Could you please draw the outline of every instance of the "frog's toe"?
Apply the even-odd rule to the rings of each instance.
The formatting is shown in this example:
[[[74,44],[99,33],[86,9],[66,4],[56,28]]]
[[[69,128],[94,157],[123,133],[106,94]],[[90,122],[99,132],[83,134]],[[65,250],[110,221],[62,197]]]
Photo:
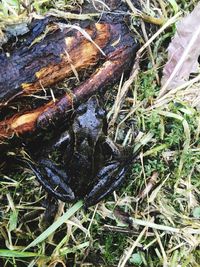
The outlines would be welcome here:
[[[36,176],[36,177],[45,189],[51,194],[55,197],[63,201],[71,201],[75,200],[75,196],[74,193],[70,187],[67,183],[68,179],[67,175],[64,171],[57,169],[57,168],[52,161],[46,159],[40,161],[36,164],[32,163],[34,162],[26,161],[26,162]]]
[[[92,190],[90,192],[85,198],[85,207],[88,207],[96,204],[100,201],[106,196],[114,191],[123,181],[125,177],[125,175],[127,171],[127,166],[122,166],[120,162],[116,161],[113,161],[101,169],[97,175],[97,181],[94,186]]]

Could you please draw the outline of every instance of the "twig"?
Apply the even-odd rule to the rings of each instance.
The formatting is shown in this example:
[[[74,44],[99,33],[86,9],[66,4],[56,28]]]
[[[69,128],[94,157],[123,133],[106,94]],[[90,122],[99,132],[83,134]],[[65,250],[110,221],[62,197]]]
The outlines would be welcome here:
[[[151,228],[163,231],[167,231],[168,232],[180,234],[184,233],[191,234],[200,234],[200,229],[186,228],[177,228],[164,225],[160,225],[160,224],[153,223],[149,221],[139,220],[141,219],[130,218],[132,221],[133,226],[135,224],[148,227]]]
[[[126,252],[125,250],[125,255],[121,258],[118,264],[118,267],[124,267],[131,256],[134,250],[145,233],[147,231],[148,227],[149,226],[145,226],[143,230],[141,232],[138,237],[133,244],[131,248],[128,248],[130,249]]]

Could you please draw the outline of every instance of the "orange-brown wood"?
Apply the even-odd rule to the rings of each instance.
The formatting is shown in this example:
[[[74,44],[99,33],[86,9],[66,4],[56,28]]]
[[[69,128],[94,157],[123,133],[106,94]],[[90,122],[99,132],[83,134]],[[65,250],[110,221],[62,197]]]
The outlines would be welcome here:
[[[54,29],[43,41],[36,44],[29,44],[30,49],[24,48],[25,59],[27,56],[27,63],[23,60],[18,64],[26,64],[20,69],[15,63],[16,57],[22,54],[23,46],[19,52],[18,48],[13,53],[10,58],[5,61],[5,70],[9,78],[9,70],[8,66],[13,59],[12,66],[16,67],[16,70],[10,70],[10,84],[7,79],[4,85],[9,87],[13,82],[20,86],[15,86],[15,90],[4,90],[0,88],[1,106],[16,94],[31,93],[36,92],[69,76],[73,73],[73,66],[77,72],[89,68],[102,62],[102,65],[98,67],[89,78],[78,86],[70,93],[65,93],[61,98],[43,105],[33,110],[27,110],[22,113],[10,117],[6,116],[0,123],[0,141],[3,142],[14,135],[21,135],[47,128],[52,125],[63,121],[66,117],[66,115],[70,109],[100,90],[106,90],[108,86],[113,84],[120,79],[123,72],[129,69],[134,60],[135,54],[138,47],[134,39],[130,34],[128,28],[122,23],[101,23],[92,23],[84,29],[91,37],[96,45],[87,39],[78,31],[61,30],[57,28],[57,24],[53,25]],[[0,77],[0,86],[5,78],[5,72],[2,79]],[[1,66],[0,74],[3,73]],[[13,79],[14,72],[16,75]],[[33,52],[37,53],[37,57]]]
[[[7,105],[10,99],[23,94],[32,94],[56,83],[73,74],[73,71],[79,72],[83,69],[96,64],[102,56],[100,49],[104,49],[108,44],[112,38],[111,35],[113,34],[110,29],[110,25],[105,23],[94,23],[83,29],[83,33],[82,33],[76,29],[69,30],[68,28],[60,29],[59,24],[47,25],[49,28],[49,32],[42,40],[37,42],[37,38],[42,38],[37,36],[30,44],[21,45],[12,51],[5,53],[0,54],[0,107]],[[84,32],[92,38],[93,43],[84,36]]]
[[[100,57],[101,52],[93,43],[88,40],[79,32],[77,32],[74,37],[68,37],[64,38],[65,44],[62,51],[59,56],[61,60],[60,63],[56,64],[51,63],[46,66],[41,68],[35,73],[36,79],[33,83],[22,83],[22,90],[27,94],[37,92],[37,91],[54,84],[73,74],[73,68],[78,72],[90,66],[95,65],[98,61]],[[97,23],[92,29],[84,29],[90,36],[95,36],[93,41],[102,49],[106,46],[110,38],[109,25]]]

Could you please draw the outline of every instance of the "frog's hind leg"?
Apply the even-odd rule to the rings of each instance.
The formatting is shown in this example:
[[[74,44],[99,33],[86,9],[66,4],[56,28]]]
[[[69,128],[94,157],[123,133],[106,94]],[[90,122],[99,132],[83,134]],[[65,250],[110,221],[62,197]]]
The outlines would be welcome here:
[[[30,161],[26,161],[26,163],[31,169],[36,176],[38,180],[47,191],[55,197],[65,202],[66,201],[71,201],[75,200],[75,196],[74,193],[68,184],[69,179],[66,173],[63,171],[57,168],[53,162],[51,160],[45,159],[46,160],[41,160],[36,164]]]
[[[88,207],[96,204],[100,201],[106,196],[114,191],[123,181],[125,177],[127,170],[127,166],[122,166],[120,162],[116,161],[113,161],[101,169],[97,175],[97,181],[94,186],[92,190],[90,192],[85,198],[85,207]]]

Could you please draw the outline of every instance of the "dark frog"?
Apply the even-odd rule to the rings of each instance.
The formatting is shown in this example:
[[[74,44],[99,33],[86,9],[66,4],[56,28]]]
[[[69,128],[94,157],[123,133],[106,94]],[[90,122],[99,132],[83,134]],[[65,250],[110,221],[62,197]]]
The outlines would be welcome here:
[[[85,206],[90,206],[95,204],[112,192],[121,184],[125,176],[128,166],[128,161],[121,154],[121,153],[117,147],[111,140],[106,137],[106,127],[105,112],[99,105],[98,98],[93,95],[87,102],[80,105],[76,111],[76,114],[74,120],[70,129],[62,134],[53,146],[54,150],[58,150],[62,156],[61,162],[61,166],[49,159],[48,158],[39,160],[37,163],[28,162],[29,165],[37,178],[46,190],[62,201],[73,201],[79,199],[84,199]]]

